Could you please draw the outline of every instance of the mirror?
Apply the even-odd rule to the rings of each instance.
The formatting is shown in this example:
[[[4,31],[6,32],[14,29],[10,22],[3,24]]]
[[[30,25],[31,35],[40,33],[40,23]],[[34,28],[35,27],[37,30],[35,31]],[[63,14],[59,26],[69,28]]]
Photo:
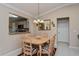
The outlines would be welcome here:
[[[51,28],[51,20],[49,19],[46,20],[45,19],[43,23],[39,23],[38,26],[38,30],[50,30]]]
[[[28,19],[14,14],[10,13],[9,16],[9,33],[12,34],[18,34],[16,33],[20,34],[18,33],[24,33],[29,32],[29,23]]]

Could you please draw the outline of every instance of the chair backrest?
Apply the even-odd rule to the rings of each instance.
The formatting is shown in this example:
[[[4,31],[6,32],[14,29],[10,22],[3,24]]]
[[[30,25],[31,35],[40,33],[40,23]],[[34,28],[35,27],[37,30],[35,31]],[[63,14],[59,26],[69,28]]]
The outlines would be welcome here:
[[[55,41],[55,36],[57,35],[52,36],[50,37],[50,41],[49,48],[50,48],[54,47]]]
[[[26,40],[30,40],[30,39],[32,35],[31,34],[27,34],[22,37],[24,37],[23,42],[23,51],[24,55],[32,55],[32,44],[31,43],[27,43]]]
[[[24,55],[32,55],[32,44],[30,43],[23,42],[23,49]]]

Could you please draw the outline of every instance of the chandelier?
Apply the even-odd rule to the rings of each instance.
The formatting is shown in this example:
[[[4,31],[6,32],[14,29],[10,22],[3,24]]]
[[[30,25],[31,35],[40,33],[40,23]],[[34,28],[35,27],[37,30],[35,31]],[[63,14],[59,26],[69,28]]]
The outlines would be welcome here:
[[[36,19],[37,20],[35,20],[32,22],[36,24],[43,23],[45,22],[39,18],[41,17],[39,16],[40,12],[40,6],[38,2],[38,15]]]

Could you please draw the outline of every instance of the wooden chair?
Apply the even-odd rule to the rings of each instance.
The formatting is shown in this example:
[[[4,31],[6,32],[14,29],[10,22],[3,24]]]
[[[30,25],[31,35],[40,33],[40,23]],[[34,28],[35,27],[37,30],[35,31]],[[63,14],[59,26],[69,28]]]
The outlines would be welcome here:
[[[28,36],[23,40],[23,55],[26,56],[32,56],[32,55],[37,53],[37,49],[31,45],[33,44],[32,43],[28,43],[24,41],[28,39],[29,41],[31,38],[32,37]]]
[[[57,35],[55,35],[51,37],[50,38],[49,51],[48,49],[49,53],[49,56],[53,56],[52,55],[55,51],[54,44],[55,46],[55,36]]]
[[[55,51],[54,47],[55,41],[55,36],[51,36],[48,44],[44,45],[43,44],[42,51],[41,49],[42,54],[47,54],[48,56],[52,56],[52,55]],[[38,51],[37,55],[39,55],[40,52]]]
[[[23,52],[24,56],[28,55],[32,55],[32,50],[31,52],[32,47],[31,44],[24,42],[23,43]]]
[[[37,49],[32,47],[32,45],[33,44],[24,42],[23,50],[24,56],[31,56],[37,53]]]

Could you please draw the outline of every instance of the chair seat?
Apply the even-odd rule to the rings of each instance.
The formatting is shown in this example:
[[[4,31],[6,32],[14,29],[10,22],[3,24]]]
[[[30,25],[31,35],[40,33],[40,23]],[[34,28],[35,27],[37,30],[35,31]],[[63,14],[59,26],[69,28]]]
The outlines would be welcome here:
[[[37,49],[36,48],[32,48],[32,54],[33,54],[37,53]]]
[[[49,51],[48,52],[49,47],[50,46],[46,44],[43,48],[42,51],[43,54],[47,54]]]
[[[43,48],[43,49],[48,50],[49,49],[49,45],[47,43]]]

